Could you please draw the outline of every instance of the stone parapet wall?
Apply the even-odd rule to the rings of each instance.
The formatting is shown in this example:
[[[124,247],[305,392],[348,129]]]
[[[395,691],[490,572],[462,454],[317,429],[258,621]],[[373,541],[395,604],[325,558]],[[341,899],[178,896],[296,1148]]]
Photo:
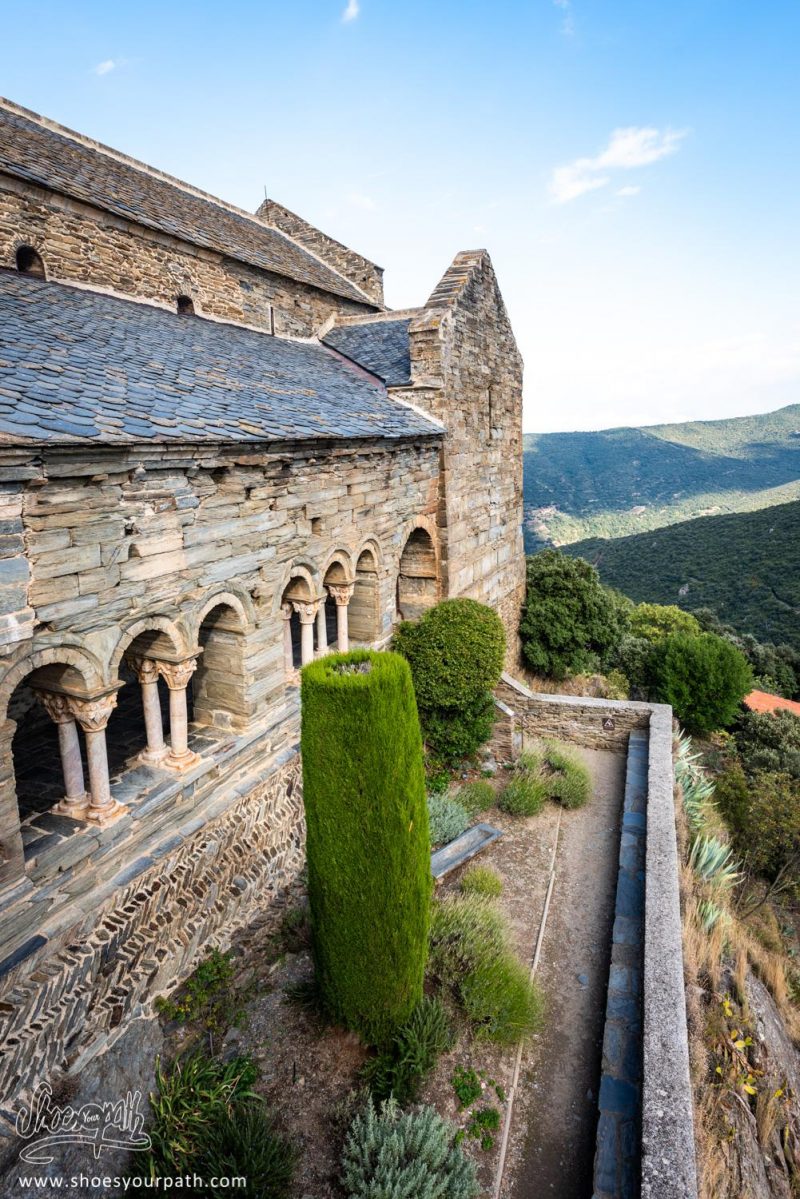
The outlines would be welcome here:
[[[620,753],[626,751],[630,733],[640,730],[647,733],[646,813],[635,810],[625,815],[628,822],[647,824],[644,866],[644,927],[642,1004],[641,1199],[697,1199],[693,1096],[690,1075],[680,902],[673,762],[673,720],[671,708],[665,705],[535,693],[509,675],[504,675],[495,693],[497,704],[496,736],[498,752],[510,745],[519,733],[532,739],[554,737],[573,744]],[[620,1094],[607,1084],[604,1097],[606,1114],[626,1114],[620,1106]],[[636,872],[623,826],[624,867]],[[614,974],[612,991],[621,989],[631,980]],[[609,1159],[601,1163],[604,1179],[610,1179]],[[625,1153],[630,1156],[630,1144],[624,1143]],[[615,1139],[615,1151],[624,1145]]]
[[[384,305],[383,286],[383,269],[315,227],[298,215],[271,199],[266,199],[257,210],[257,216],[267,224],[280,230],[333,267],[342,275],[353,282],[380,307]]]
[[[194,303],[196,314],[242,324],[279,335],[309,337],[334,314],[353,314],[373,311],[366,298],[364,305],[238,261],[215,251],[197,246],[57,194],[0,174],[0,266],[14,268],[16,248],[23,243],[33,246],[44,260],[48,280],[111,291],[156,303],[175,311],[177,295],[187,295]]]
[[[154,1000],[182,982],[212,946],[228,948],[235,930],[248,922],[296,877],[304,862],[304,825],[299,754],[290,747],[275,758],[252,763],[246,773],[235,773],[188,809],[186,802],[151,837],[145,856],[129,859],[127,874],[106,882],[88,877],[86,887],[49,923],[54,926],[46,939],[40,932],[0,963],[0,1108],[7,1112],[40,1081],[80,1071],[82,1064],[111,1044],[131,1017],[154,1014]],[[33,901],[42,911],[39,929],[51,904],[43,893]]]
[[[630,731],[648,727],[653,705],[631,701],[616,701],[585,697],[577,697],[534,692],[505,673],[495,695],[514,710],[524,734],[532,738],[550,737],[595,749],[605,749],[621,753],[626,752]]]

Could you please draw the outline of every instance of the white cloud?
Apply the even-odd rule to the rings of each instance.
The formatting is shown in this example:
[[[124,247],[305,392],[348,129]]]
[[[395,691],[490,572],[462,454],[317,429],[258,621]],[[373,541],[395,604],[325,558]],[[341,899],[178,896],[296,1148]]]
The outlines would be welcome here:
[[[346,23],[354,20],[360,15],[360,7],[359,0],[349,0],[342,14],[341,20]]]
[[[107,59],[96,65],[92,70],[93,73],[99,76],[103,76],[110,73],[116,68],[117,64],[114,59]]]
[[[616,195],[622,197],[626,197],[638,195],[641,191],[641,187],[637,185],[627,185],[617,190]]]
[[[561,29],[562,34],[566,36],[572,36],[575,31],[571,0],[553,0],[553,4],[564,13]]]
[[[550,191],[553,202],[560,204],[569,202],[590,191],[605,187],[611,180],[610,172],[649,165],[676,152],[687,131],[666,130],[662,131],[652,127],[627,127],[613,131],[607,147],[596,156],[580,158],[571,163],[554,169],[550,184]]]
[[[348,198],[349,203],[354,207],[367,211],[375,211],[377,206],[373,198],[366,194],[355,191],[349,193]]]

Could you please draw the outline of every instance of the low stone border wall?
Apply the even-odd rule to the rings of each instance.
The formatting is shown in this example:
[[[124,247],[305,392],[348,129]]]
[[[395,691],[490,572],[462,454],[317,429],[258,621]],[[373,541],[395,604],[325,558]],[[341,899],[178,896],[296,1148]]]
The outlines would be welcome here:
[[[299,754],[295,745],[269,755],[266,737],[261,751],[237,772],[234,762],[228,779],[178,806],[171,821],[151,836],[146,852],[110,881],[88,880],[84,894],[58,916],[59,929],[25,944],[7,960],[0,984],[0,1160],[17,1144],[12,1129],[16,1108],[38,1083],[73,1073],[112,1044],[132,1017],[154,1015],[154,999],[184,981],[212,945],[226,950],[236,932],[294,879],[304,864],[305,831]]]
[[[501,714],[502,736],[508,741],[519,730],[531,737],[554,737],[591,748],[625,752],[631,731],[642,729],[648,733],[647,815],[643,997],[643,1062],[641,1154],[641,1199],[697,1199],[692,1088],[690,1080],[679,887],[679,867],[673,790],[672,711],[664,705],[534,693],[506,674],[495,694],[508,711]]]
[[[610,967],[606,1008],[594,1177],[594,1199],[636,1199],[640,1191],[642,1054],[642,1016],[645,898],[646,819],[648,786],[648,733],[638,729],[630,734],[627,762]]]

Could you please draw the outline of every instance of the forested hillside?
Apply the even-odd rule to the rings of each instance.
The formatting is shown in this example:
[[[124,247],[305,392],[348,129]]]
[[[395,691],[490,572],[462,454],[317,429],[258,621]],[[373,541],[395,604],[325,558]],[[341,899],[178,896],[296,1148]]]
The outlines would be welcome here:
[[[531,434],[524,437],[524,491],[526,548],[530,551],[547,544],[564,545],[590,536],[619,537],[710,514],[752,511],[800,499],[800,403],[767,414],[727,420],[607,430],[593,433]]]
[[[650,532],[611,540],[591,538],[564,547],[566,553],[586,559],[598,567],[602,581],[636,600],[678,605],[690,611],[705,607],[713,609],[721,620],[766,642],[786,643],[800,650],[800,501],[754,512],[694,519]]]

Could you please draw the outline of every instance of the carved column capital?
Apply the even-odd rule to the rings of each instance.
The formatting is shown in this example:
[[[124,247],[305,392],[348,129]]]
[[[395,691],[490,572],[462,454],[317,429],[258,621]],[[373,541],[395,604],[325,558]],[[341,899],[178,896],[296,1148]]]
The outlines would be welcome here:
[[[66,724],[75,721],[75,716],[70,707],[69,698],[64,694],[42,690],[34,689],[34,695],[44,707],[52,721],[57,724]]]
[[[285,602],[281,604],[280,613],[282,619],[289,621],[293,615],[294,609],[291,602]]]
[[[326,584],[327,590],[334,600],[337,606],[347,606],[349,603],[354,591],[354,583],[345,583],[343,584]]]
[[[298,614],[301,624],[310,625],[314,622],[320,601],[292,601],[293,610]]]
[[[192,675],[197,668],[197,658],[189,658],[181,662],[176,663],[161,661],[157,663],[158,670],[164,679],[168,687],[172,691],[184,690],[187,686]]]
[[[134,671],[140,684],[149,683],[157,683],[159,675],[159,669],[158,664],[155,660],[135,654],[125,654],[125,660],[128,666]]]
[[[70,710],[74,718],[85,732],[99,732],[105,729],[112,713],[117,704],[117,692],[111,692],[100,697],[92,699],[83,699],[72,696],[67,697]]]

